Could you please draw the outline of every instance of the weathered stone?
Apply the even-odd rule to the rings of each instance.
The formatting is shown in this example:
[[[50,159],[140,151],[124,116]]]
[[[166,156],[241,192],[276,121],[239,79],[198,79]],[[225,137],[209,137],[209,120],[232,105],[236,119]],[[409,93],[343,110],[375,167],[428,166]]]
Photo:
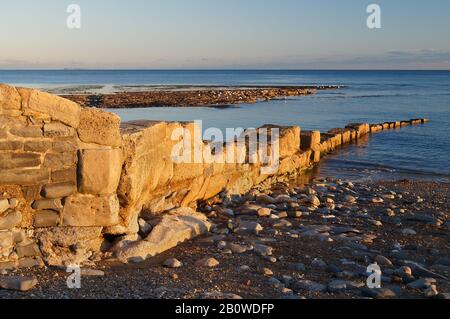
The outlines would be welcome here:
[[[59,122],[53,122],[44,125],[44,136],[52,138],[57,137],[70,137],[75,136],[76,132],[74,128],[66,125]]]
[[[0,272],[12,270],[15,270],[17,267],[17,263],[14,261],[9,261],[5,262],[0,262]]]
[[[34,243],[29,245],[23,246],[18,246],[16,249],[17,255],[18,253],[19,258],[30,257],[40,256],[40,251],[38,246]]]
[[[251,233],[257,235],[265,229],[257,222],[245,221],[241,221],[239,222],[239,226],[235,231],[235,232],[240,234],[247,233]]]
[[[39,166],[41,163],[40,155],[35,153],[23,153],[5,152],[0,154],[0,169],[4,170],[5,169],[27,168],[28,167],[30,168]]]
[[[0,141],[0,150],[14,151],[18,151],[23,149],[23,147],[24,143],[21,141],[11,140],[8,140],[4,141]]]
[[[0,84],[0,110],[20,110],[21,108],[21,97],[16,88],[4,84]]]
[[[57,140],[53,141],[52,148],[53,152],[62,153],[67,153],[65,152],[72,153],[76,152],[77,148],[77,145],[76,145],[74,140],[70,139],[66,139],[62,140]]]
[[[59,213],[55,211],[49,210],[43,210],[35,213],[33,225],[37,228],[53,227],[58,225],[60,218]]]
[[[43,200],[38,200],[33,202],[32,207],[33,209],[38,210],[48,210],[61,211],[63,207],[62,202],[61,204],[61,199],[41,199]]]
[[[375,289],[365,288],[367,289],[363,289],[363,293],[365,296],[370,297],[376,299],[387,299],[394,298],[396,297],[396,293],[390,289],[386,288],[373,288]]]
[[[1,214],[10,208],[9,200],[7,199],[3,199],[1,200],[0,201],[0,214]]]
[[[378,254],[375,258],[375,261],[378,265],[383,266],[392,267],[393,265],[393,263],[387,258],[383,256],[379,255]]]
[[[68,247],[76,245],[80,243],[90,241],[101,237],[102,227],[52,227],[50,228],[36,229],[36,238],[41,242],[62,247]]]
[[[48,182],[50,175],[49,171],[46,169],[27,169],[26,171],[19,169],[12,170],[8,170],[0,169],[0,184],[7,185],[19,185],[28,186]]]
[[[217,267],[220,263],[214,258],[205,257],[205,258],[199,260],[194,264],[198,267],[202,267],[211,268]]]
[[[103,195],[111,194],[116,192],[122,171],[123,157],[121,149],[109,150],[93,149],[95,150],[84,150],[80,152],[79,170],[80,174],[79,191],[84,194]]]
[[[75,166],[77,159],[76,153],[47,153],[44,160],[43,167],[50,168],[53,170],[61,170],[73,167],[75,167]]]
[[[120,132],[120,119],[117,115],[99,110],[85,108],[81,110],[80,119],[80,123],[78,129],[78,133],[80,140],[86,143],[92,143],[114,147],[118,147],[122,145],[122,138]]]
[[[18,267],[23,269],[27,269],[37,267],[41,267],[45,265],[40,257],[36,258],[26,257],[25,258],[21,258],[18,262]]]
[[[273,248],[262,244],[255,244],[254,247],[254,251],[260,255],[263,256],[271,256],[273,253]]]
[[[52,95],[48,93],[42,92],[36,90],[24,89],[19,88],[18,90],[22,98],[22,106],[25,113],[23,114],[32,114],[39,113],[47,115],[52,119],[56,121],[59,121],[72,127],[77,128],[79,124],[81,109],[79,105],[71,101]]]
[[[262,208],[258,209],[257,213],[259,217],[269,217],[271,214],[271,209],[267,208]]]
[[[114,195],[103,197],[98,197],[90,195],[84,195],[78,194],[69,197],[65,200],[65,204],[62,213],[62,223],[64,226],[83,227],[104,226],[104,227],[117,225],[119,221],[119,214],[120,206],[116,195]]]
[[[321,133],[318,131],[302,131],[301,134],[301,148],[302,150],[306,150],[311,149],[316,150],[321,142]]]
[[[51,184],[45,185],[42,191],[42,196],[48,199],[52,199],[61,198],[69,196],[73,194],[77,191],[76,186],[72,183],[59,183],[57,184]]]
[[[77,179],[77,172],[76,168],[70,168],[66,169],[53,171],[51,173],[51,180],[53,183],[57,183],[68,182],[76,183]]]
[[[52,144],[51,140],[32,140],[28,141],[25,141],[24,144],[24,150],[30,152],[45,152],[51,149],[52,145]]]
[[[9,290],[15,290],[24,292],[28,291],[32,289],[36,286],[38,282],[36,278],[34,277],[26,277],[13,276],[9,277],[0,277],[0,288],[1,288]]]
[[[164,215],[160,223],[154,227],[152,231],[146,239],[132,244],[117,252],[117,257],[126,263],[129,259],[137,260],[136,259],[144,260],[148,257],[156,255],[172,248],[180,243],[208,232],[211,226],[204,215],[195,212],[191,209],[185,208],[173,210],[170,214]]]
[[[95,269],[85,268],[81,268],[81,276],[90,277],[102,277],[105,275],[104,271]]]
[[[13,238],[13,233],[10,231],[1,231],[0,234],[0,249],[4,248],[8,248],[12,247],[14,243]]]
[[[33,126],[23,126],[15,127],[11,128],[10,133],[13,135],[20,137],[28,138],[41,137],[43,136],[43,132],[41,127],[39,126],[35,126],[31,125]]]
[[[407,287],[411,289],[425,289],[431,286],[432,285],[436,284],[436,280],[433,278],[422,278],[420,279],[415,281],[408,284]]]
[[[13,228],[19,225],[22,221],[22,215],[20,212],[16,211],[9,211],[11,212],[4,213],[0,215],[0,230],[8,230]]]
[[[164,261],[163,266],[169,268],[179,268],[183,266],[183,263],[176,259],[175,258],[171,258]]]

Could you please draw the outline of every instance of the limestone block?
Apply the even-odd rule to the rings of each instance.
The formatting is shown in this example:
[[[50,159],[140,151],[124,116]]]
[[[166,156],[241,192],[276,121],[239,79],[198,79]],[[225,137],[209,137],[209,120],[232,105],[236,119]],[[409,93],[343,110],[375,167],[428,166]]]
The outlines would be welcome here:
[[[20,153],[5,151],[7,152],[0,152],[0,169],[11,169],[31,167],[36,167],[40,165],[41,161],[40,154],[34,153]]]
[[[24,150],[28,152],[41,152],[43,153],[47,151],[52,148],[52,144],[51,140],[47,140],[44,139],[40,140],[29,140],[24,142]]]
[[[65,197],[69,196],[73,194],[77,191],[76,186],[72,183],[58,183],[56,184],[49,184],[44,186],[42,192],[42,196],[48,199],[62,198]]]
[[[40,228],[53,227],[58,225],[60,220],[58,212],[50,210],[43,210],[35,213],[33,226],[36,228]]]
[[[280,135],[280,157],[282,158],[290,156],[296,153],[300,150],[301,142],[300,134],[301,132],[300,127],[294,127],[281,128]]]
[[[75,139],[54,139],[53,142],[52,149],[53,147],[53,152],[62,153],[72,153],[77,151],[77,147]]]
[[[300,145],[302,150],[314,149],[318,147],[321,142],[321,133],[318,131],[302,131],[300,137],[301,137],[301,141]]]
[[[0,141],[0,150],[15,151],[13,150],[20,151],[18,150],[23,150],[24,143],[22,141],[10,140],[6,140],[4,141]]]
[[[47,115],[52,119],[56,121],[59,121],[72,127],[77,128],[79,124],[81,109],[79,105],[71,101],[43,92],[36,90],[25,89],[19,88],[18,90],[22,98],[22,107],[24,111],[24,114],[30,114],[39,113]]]
[[[4,84],[0,84],[0,110],[20,110],[21,108],[21,97],[17,90],[13,87]]]
[[[45,156],[44,160],[43,167],[50,168],[53,170],[61,170],[75,167],[75,165],[77,161],[77,157],[75,152],[70,153],[69,152],[65,153],[47,153]]]
[[[35,125],[32,125],[28,126],[19,126],[13,127],[10,129],[10,133],[15,136],[27,138],[41,137],[43,136],[43,132],[42,127]]]
[[[120,147],[122,144],[122,138],[120,132],[120,118],[114,114],[91,108],[82,108],[80,116],[80,123],[78,129],[78,133],[80,140],[86,143],[92,143],[115,147]]]
[[[7,212],[0,214],[0,231],[3,230],[9,230],[19,225],[22,221],[22,215],[20,212],[16,211],[7,211]]]
[[[62,215],[62,222],[63,226],[83,227],[104,226],[113,226],[119,224],[119,213],[120,207],[118,199],[116,195],[102,197],[98,197],[90,195],[84,195],[78,194],[69,197],[66,199]]]
[[[119,182],[122,170],[123,160],[122,149],[90,149],[88,150],[83,150],[79,152],[79,192],[84,194],[103,195],[111,194],[116,192]]]
[[[54,171],[51,172],[51,181],[55,183],[65,182],[69,182],[76,183],[77,179],[77,173],[76,168],[68,168],[70,169],[66,169]]]
[[[53,122],[44,125],[44,136],[53,138],[54,137],[71,137],[75,135],[76,133],[75,129],[62,123],[58,122]]]
[[[37,200],[33,202],[32,207],[33,209],[38,210],[48,210],[61,211],[63,207],[62,202],[61,204],[61,199],[44,199],[40,200]]]

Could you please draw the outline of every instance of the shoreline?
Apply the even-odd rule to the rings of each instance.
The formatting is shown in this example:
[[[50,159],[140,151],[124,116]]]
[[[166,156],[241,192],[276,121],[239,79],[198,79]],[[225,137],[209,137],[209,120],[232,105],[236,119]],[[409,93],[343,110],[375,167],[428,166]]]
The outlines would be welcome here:
[[[117,109],[132,108],[167,107],[186,107],[227,106],[246,103],[256,103],[260,101],[268,101],[281,98],[285,98],[297,96],[305,96],[314,94],[320,90],[333,90],[341,88],[343,86],[187,86],[153,86],[156,90],[140,91],[131,91],[100,94],[65,94],[60,96],[75,102],[84,107],[93,107],[106,109],[111,108]],[[134,86],[126,86],[131,89]]]
[[[66,284],[68,273],[63,269],[52,267],[16,270],[15,275],[35,276],[40,284],[30,293],[0,290],[0,298],[7,299],[91,298],[164,299],[262,299],[366,299],[448,299],[450,288],[448,280],[450,273],[448,258],[450,251],[447,243],[449,208],[445,200],[450,188],[448,183],[400,181],[395,182],[353,183],[343,180],[325,179],[298,186],[279,183],[265,190],[253,190],[244,196],[229,200],[218,197],[203,203],[199,208],[215,223],[211,233],[181,244],[173,249],[138,264],[122,264],[113,259],[95,260],[84,266],[81,289],[67,289]],[[376,261],[382,267],[382,289],[366,289],[366,267]],[[214,266],[199,266],[199,259],[212,258],[219,263]],[[261,228],[243,230],[239,224],[258,224]],[[311,204],[312,200],[321,202],[318,206]],[[176,258],[181,264],[171,263]]]

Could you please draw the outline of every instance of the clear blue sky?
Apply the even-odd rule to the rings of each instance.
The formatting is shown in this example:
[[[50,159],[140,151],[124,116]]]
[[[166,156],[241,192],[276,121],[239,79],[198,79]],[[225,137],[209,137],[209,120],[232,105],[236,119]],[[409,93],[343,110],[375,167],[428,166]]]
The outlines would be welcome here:
[[[450,1],[444,0],[217,0],[2,0],[0,6],[0,68],[60,68],[69,67],[92,68],[312,68],[380,68],[422,69],[450,69]],[[382,30],[369,30],[366,26],[366,6],[371,3],[378,3],[382,9]],[[82,30],[69,30],[66,26],[66,7],[72,3],[80,4],[82,11]]]

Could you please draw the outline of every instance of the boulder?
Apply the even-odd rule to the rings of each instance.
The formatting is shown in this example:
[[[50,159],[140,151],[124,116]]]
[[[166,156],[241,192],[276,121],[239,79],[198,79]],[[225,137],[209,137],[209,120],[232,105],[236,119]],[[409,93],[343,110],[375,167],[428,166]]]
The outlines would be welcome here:
[[[189,208],[182,208],[174,210],[163,216],[161,222],[155,226],[150,234],[144,240],[133,243],[118,251],[116,254],[119,259],[124,262],[133,261],[142,261],[149,257],[154,256],[170,249],[185,241],[209,232],[211,225],[203,214],[196,212]]]

